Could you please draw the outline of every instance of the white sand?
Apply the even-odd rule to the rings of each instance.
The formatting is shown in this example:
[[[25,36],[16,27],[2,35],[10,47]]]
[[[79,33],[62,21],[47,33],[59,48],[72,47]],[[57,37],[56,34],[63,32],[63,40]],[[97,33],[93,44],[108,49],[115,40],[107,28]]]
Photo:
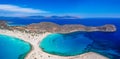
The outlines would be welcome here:
[[[0,29],[0,34],[2,34],[15,37],[19,38],[25,41],[30,43],[32,45],[32,49],[30,53],[24,58],[27,59],[110,59],[103,56],[93,52],[86,53],[81,55],[76,56],[66,57],[54,55],[49,54],[44,52],[39,48],[39,44],[44,37],[45,37],[49,34],[51,33],[43,33],[39,34],[33,33],[26,33],[21,31],[13,30],[14,31]]]

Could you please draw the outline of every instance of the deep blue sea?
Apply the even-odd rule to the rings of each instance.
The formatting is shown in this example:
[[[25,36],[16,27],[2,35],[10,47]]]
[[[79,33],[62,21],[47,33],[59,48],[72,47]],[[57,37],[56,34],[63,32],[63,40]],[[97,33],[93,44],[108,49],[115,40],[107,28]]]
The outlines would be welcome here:
[[[21,26],[27,25],[32,23],[47,22],[45,21],[49,22],[53,22],[61,25],[68,24],[80,24],[88,26],[101,26],[107,24],[114,24],[116,26],[117,30],[116,32],[77,32],[66,34],[55,33],[51,34],[44,38],[42,42],[40,44],[40,48],[44,51],[48,53],[53,54],[64,56],[80,55],[80,54],[91,51],[98,53],[110,58],[111,59],[120,59],[120,18],[94,18],[78,19],[15,19],[11,18],[13,19],[7,19],[8,22],[9,20],[9,25],[13,25],[15,26],[20,25],[18,26],[23,25]]]
[[[31,48],[30,44],[19,39],[14,37],[3,35],[0,34],[0,59],[24,59],[24,58],[31,49]]]

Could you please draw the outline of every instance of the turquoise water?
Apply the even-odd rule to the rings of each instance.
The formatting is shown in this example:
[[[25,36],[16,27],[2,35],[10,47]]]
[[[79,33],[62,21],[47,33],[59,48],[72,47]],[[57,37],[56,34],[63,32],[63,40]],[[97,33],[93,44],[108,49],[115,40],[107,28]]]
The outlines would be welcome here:
[[[3,35],[0,34],[0,59],[24,59],[25,55],[31,50],[31,48],[30,44],[23,41],[17,38],[9,36]]]
[[[88,38],[84,36],[84,33],[79,33],[79,35],[76,35],[76,33],[68,34],[64,34],[54,33],[56,34],[51,34],[49,35],[45,38],[43,40],[40,44],[40,46],[42,49],[44,51],[48,53],[55,54],[63,56],[70,56],[77,55],[81,54],[85,52],[85,48],[87,51],[87,47],[89,46],[89,44],[93,43],[91,42],[93,41]]]
[[[66,37],[72,37],[76,35],[84,35],[82,36],[86,38],[89,40],[85,40],[91,42],[91,41],[93,42],[88,45],[85,43],[86,44],[86,48],[84,50],[85,44],[82,48],[82,46],[77,48],[81,48],[81,51],[85,52],[87,51],[91,51],[96,52],[102,55],[109,57],[111,59],[120,59],[120,18],[92,18],[74,19],[70,20],[72,19],[36,19],[38,20],[34,19],[25,19],[21,18],[23,19],[9,18],[4,18],[6,21],[11,22],[9,25],[27,25],[32,23],[47,22],[45,21],[49,22],[53,22],[61,25],[70,24],[80,24],[88,26],[101,26],[107,24],[114,24],[116,26],[117,30],[116,32],[96,32],[84,33],[80,33],[73,35],[72,35],[73,33],[65,34],[68,36]],[[53,45],[59,43],[55,41],[55,39],[52,35],[51,37],[50,35],[51,39],[47,38],[49,39],[45,39],[45,37],[41,43],[45,41],[49,41],[47,40],[51,41],[51,43],[49,42],[47,44],[47,42],[43,44],[40,44],[40,45],[45,52],[53,54],[59,54],[59,55],[63,54],[63,57],[65,53],[65,55],[69,55],[66,53],[56,52],[56,50],[52,49],[53,51],[54,52],[50,51],[47,51],[48,48],[48,50],[52,48],[51,47],[54,48],[55,45]],[[75,46],[71,45],[71,48],[68,44],[68,42],[64,41],[67,43],[62,43],[61,41],[62,45],[63,45],[66,45],[62,47],[64,47],[71,49],[74,51],[71,52],[71,53],[74,52],[75,48],[74,50],[73,49],[74,47]],[[62,40],[64,39],[58,39],[61,37],[65,38],[64,35],[60,34],[58,34],[62,36],[58,37],[57,36],[57,41]],[[82,52],[78,51],[80,52],[79,53],[75,55],[81,54]],[[52,40],[56,42],[56,43],[52,43],[52,41]],[[73,45],[77,45],[75,47],[79,45],[75,44]],[[63,49],[65,48],[59,47],[62,49]],[[67,49],[64,50],[66,51],[68,50]],[[56,46],[60,46],[61,44],[59,45]],[[69,46],[70,47],[67,47],[67,45]],[[47,45],[50,44],[52,45]],[[63,51],[63,50],[59,50],[62,51]],[[73,54],[68,54],[71,55]],[[47,37],[49,37],[48,35]],[[76,36],[78,37],[80,36]],[[72,40],[71,38],[70,40]],[[77,39],[76,41],[78,41]],[[74,40],[73,42],[75,42]],[[58,49],[57,47],[56,49]]]
[[[82,54],[88,52],[95,52],[105,56],[111,59],[119,59],[120,57],[120,37],[118,37],[120,32],[118,31],[114,32],[76,32],[72,33],[64,34],[57,33],[51,34],[45,37],[40,43],[40,45],[39,45],[42,50],[47,53],[52,54],[63,56],[74,56]]]

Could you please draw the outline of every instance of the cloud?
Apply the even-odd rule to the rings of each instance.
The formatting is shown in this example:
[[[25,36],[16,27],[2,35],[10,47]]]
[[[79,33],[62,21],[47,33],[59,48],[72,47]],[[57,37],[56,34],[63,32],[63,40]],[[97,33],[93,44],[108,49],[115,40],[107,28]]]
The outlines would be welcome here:
[[[31,14],[32,15],[36,15],[40,14],[49,13],[48,11],[40,10],[41,9],[28,8],[18,6],[14,5],[0,4],[0,16],[3,15],[5,16],[6,14],[6,16],[11,15],[15,16],[16,14],[17,16],[20,15],[18,16],[23,15],[25,16],[26,14],[26,16]]]

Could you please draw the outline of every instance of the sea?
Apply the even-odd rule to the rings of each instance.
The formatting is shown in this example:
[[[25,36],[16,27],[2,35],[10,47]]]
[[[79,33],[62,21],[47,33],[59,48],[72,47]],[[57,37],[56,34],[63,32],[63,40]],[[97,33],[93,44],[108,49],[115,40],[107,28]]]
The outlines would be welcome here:
[[[23,18],[19,19],[13,18],[9,18],[11,19],[6,19],[7,22],[8,20],[8,25],[11,26],[24,26],[28,25],[32,23],[49,22],[51,22],[56,23],[60,25],[69,24],[80,24],[88,26],[102,26],[106,24],[112,24],[116,26],[117,30],[118,31],[112,32],[97,32],[99,31],[93,32],[86,32],[80,31],[82,32],[76,32],[64,34],[58,33],[54,33],[47,36],[39,43],[40,48],[45,52],[51,54],[62,56],[74,56],[89,52],[94,52],[99,53],[99,54],[107,57],[111,59],[120,59],[120,18],[90,18],[74,19],[25,19]],[[0,52],[0,56],[4,53],[2,52],[1,54]],[[5,51],[7,50],[2,49]],[[1,43],[0,46],[1,48]],[[11,58],[14,59],[16,58]],[[1,40],[0,42],[2,42]],[[7,51],[9,51],[8,49]]]
[[[31,48],[30,44],[26,42],[21,40],[21,39],[10,36],[0,34],[0,59],[24,59],[26,55],[30,52]]]

